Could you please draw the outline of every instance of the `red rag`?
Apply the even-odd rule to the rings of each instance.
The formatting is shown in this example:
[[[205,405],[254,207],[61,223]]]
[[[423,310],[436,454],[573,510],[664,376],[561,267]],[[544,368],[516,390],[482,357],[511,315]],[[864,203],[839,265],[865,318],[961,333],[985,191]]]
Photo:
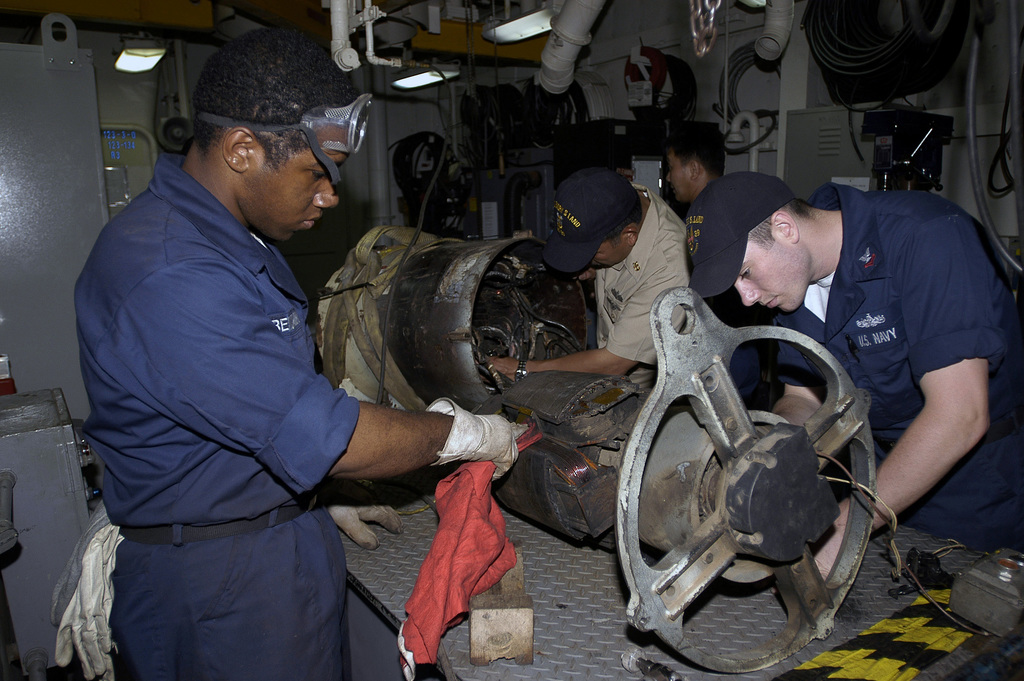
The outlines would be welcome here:
[[[405,644],[417,664],[435,664],[442,634],[461,620],[468,611],[470,598],[494,586],[516,562],[514,547],[505,535],[505,522],[500,510],[491,495],[491,478],[496,466],[491,462],[472,462],[464,464],[455,472],[438,483],[435,494],[439,525],[430,549],[421,567],[411,595],[406,605],[407,619],[402,628]]]
[[[535,421],[530,418],[527,430],[516,439],[517,450],[520,452],[542,439],[543,435]]]

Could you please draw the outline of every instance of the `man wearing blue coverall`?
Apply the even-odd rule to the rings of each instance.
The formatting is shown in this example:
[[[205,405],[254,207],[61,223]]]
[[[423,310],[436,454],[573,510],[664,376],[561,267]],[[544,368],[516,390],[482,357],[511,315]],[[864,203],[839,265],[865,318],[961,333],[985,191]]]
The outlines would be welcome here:
[[[1020,325],[1011,291],[989,257],[971,216],[943,198],[921,192],[865,192],[835,184],[824,184],[804,203],[779,178],[743,171],[710,182],[688,212],[689,249],[695,265],[690,284],[701,296],[711,296],[735,285],[746,305],[760,304],[780,310],[775,323],[802,332],[825,346],[840,362],[857,386],[871,393],[870,421],[879,459],[877,494],[907,525],[938,536],[953,538],[976,550],[1024,549],[1024,364]],[[821,405],[821,378],[792,347],[780,349],[779,372],[786,386],[773,411],[800,424]],[[848,513],[844,504],[834,528],[815,555],[824,573],[835,560]],[[885,522],[879,513],[873,522],[876,529]]]
[[[338,166],[359,148],[369,96],[359,95],[323,49],[296,32],[268,29],[247,33],[209,58],[194,89],[195,140],[185,156],[161,155],[149,188],[104,228],[77,283],[75,295],[82,367],[92,409],[84,433],[106,466],[104,496],[108,514],[125,539],[117,546],[111,629],[119,651],[135,681],[182,679],[342,679],[346,678],[345,557],[337,528],[325,509],[307,510],[309,495],[328,477],[375,479],[450,460],[493,460],[500,475],[515,460],[518,429],[500,417],[471,415],[441,399],[426,412],[407,413],[358,402],[314,371],[314,346],[306,324],[308,303],[275,243],[313,226],[324,210],[337,205]]]

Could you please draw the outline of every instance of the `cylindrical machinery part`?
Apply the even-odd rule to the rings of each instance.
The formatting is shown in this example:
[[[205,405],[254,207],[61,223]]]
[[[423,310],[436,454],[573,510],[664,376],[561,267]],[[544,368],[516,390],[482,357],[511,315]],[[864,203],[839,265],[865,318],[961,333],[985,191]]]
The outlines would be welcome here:
[[[387,337],[388,350],[411,387],[426,403],[446,395],[468,410],[477,407],[493,394],[480,367],[482,355],[493,354],[480,346],[486,343],[485,331],[506,332],[496,344],[502,346],[507,337],[513,345],[504,353],[523,358],[543,358],[540,347],[516,347],[517,330],[526,332],[541,317],[566,329],[577,339],[585,338],[585,312],[582,291],[577,282],[553,277],[542,266],[540,241],[530,238],[478,242],[440,241],[412,254],[390,289],[392,315]],[[528,313],[524,315],[509,294],[514,287],[528,302]],[[487,286],[492,277],[499,285]]]
[[[575,352],[586,335],[586,315],[582,289],[577,281],[548,273],[541,256],[542,242],[531,237],[485,241],[440,240],[424,234],[399,269],[402,248],[384,240],[384,230],[369,234],[351,254],[345,266],[330,281],[335,293],[320,303],[320,342],[325,375],[337,385],[349,377],[367,397],[376,391],[379,378],[383,319],[390,313],[386,334],[387,362],[384,382],[393,399],[408,409],[421,408],[438,397],[450,397],[465,409],[473,409],[498,392],[501,379],[487,371],[487,356],[543,359]],[[404,228],[382,228],[395,232]]]

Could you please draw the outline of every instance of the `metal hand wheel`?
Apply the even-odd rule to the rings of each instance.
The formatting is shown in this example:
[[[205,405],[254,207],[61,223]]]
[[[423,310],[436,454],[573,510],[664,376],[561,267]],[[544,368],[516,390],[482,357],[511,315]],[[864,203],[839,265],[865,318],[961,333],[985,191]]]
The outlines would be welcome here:
[[[630,594],[626,617],[637,629],[655,632],[682,655],[707,668],[727,672],[746,672],[770,666],[831,632],[835,613],[852,584],[867,546],[873,513],[859,490],[851,494],[850,513],[839,555],[826,579],[821,576],[808,547],[830,528],[838,512],[838,497],[851,492],[853,485],[835,488],[820,474],[830,456],[842,462],[858,485],[875,491],[874,452],[868,418],[869,396],[855,386],[837,361],[820,345],[803,335],[777,326],[734,329],[720,322],[690,288],[666,290],[656,301],[651,315],[660,378],[641,410],[625,450],[619,480],[616,521],[618,552]],[[802,427],[791,425],[772,414],[747,410],[728,371],[730,357],[740,343],[765,338],[793,344],[825,377],[825,402]],[[743,649],[729,637],[694,628],[690,610],[699,609],[711,593],[738,585],[762,585],[781,612],[779,630]],[[670,318],[679,305],[687,312],[683,330],[676,332]]]

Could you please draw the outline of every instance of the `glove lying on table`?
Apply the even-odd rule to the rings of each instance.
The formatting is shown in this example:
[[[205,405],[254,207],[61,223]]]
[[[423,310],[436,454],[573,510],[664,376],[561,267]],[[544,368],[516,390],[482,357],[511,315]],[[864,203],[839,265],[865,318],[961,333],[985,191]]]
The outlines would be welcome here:
[[[106,681],[114,681],[114,672],[111,651],[117,648],[111,638],[109,619],[113,598],[111,575],[114,569],[116,548],[122,539],[118,528],[107,520],[91,537],[81,559],[81,573],[74,591],[60,621],[55,648],[55,662],[61,666],[67,666],[71,661],[73,652],[77,652],[85,679],[91,679],[98,677]]]
[[[392,534],[400,534],[403,529],[402,519],[392,506],[378,504],[373,492],[356,481],[336,479],[326,484],[317,494],[318,503],[324,505],[340,530],[362,548],[372,550],[379,547],[380,541],[368,523],[376,523]]]
[[[500,415],[479,415],[471,413],[461,408],[448,398],[440,398],[427,407],[427,411],[438,412],[453,416],[454,421],[444,446],[438,453],[438,459],[431,465],[440,465],[455,461],[493,461],[496,467],[492,480],[496,480],[505,474],[516,460],[518,453],[516,441],[519,436],[526,432],[528,426],[511,423]]]

